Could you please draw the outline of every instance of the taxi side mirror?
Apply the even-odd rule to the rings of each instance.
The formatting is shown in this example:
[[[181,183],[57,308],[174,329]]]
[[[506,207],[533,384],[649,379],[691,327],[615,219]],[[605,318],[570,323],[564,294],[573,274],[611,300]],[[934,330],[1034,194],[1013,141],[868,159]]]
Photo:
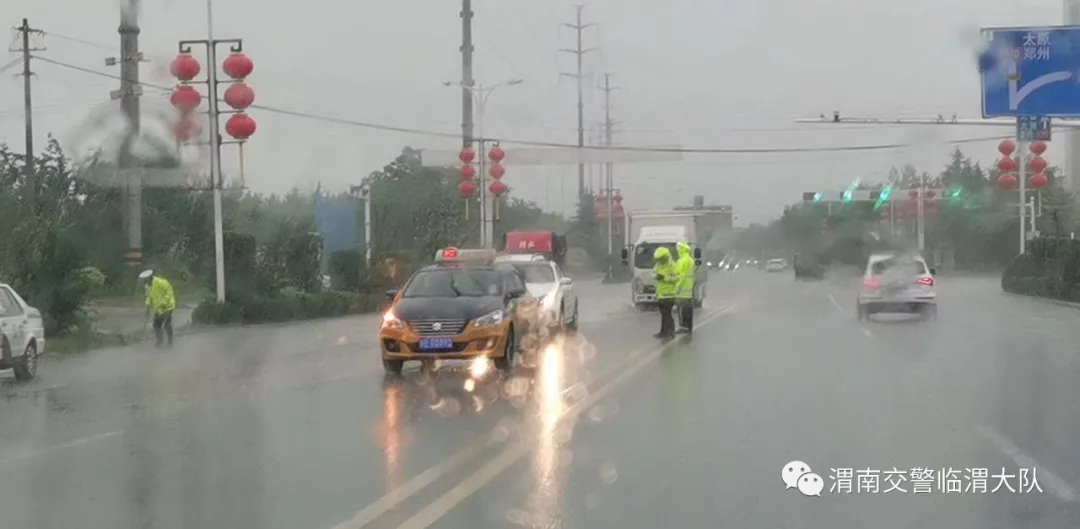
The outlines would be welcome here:
[[[698,259],[698,264],[700,264],[700,260],[702,257],[702,250],[699,248],[694,248],[693,251],[693,256],[697,261]]]
[[[568,286],[573,284],[573,280],[571,278],[563,276],[559,281],[560,285],[564,285]]]
[[[934,276],[936,276],[937,275],[936,270],[937,269],[932,267],[930,268],[929,269],[929,273]]]
[[[390,289],[385,292],[385,297],[386,295],[387,300],[393,300],[396,296],[398,291],[395,289]]]
[[[628,264],[629,252],[627,248],[622,248],[621,251],[621,258],[622,262],[624,265]]]
[[[515,288],[508,291],[507,296],[510,299],[517,299],[523,297],[527,294],[527,289]]]
[[[696,259],[695,260],[695,265],[697,266],[701,266],[702,262],[700,258]]]

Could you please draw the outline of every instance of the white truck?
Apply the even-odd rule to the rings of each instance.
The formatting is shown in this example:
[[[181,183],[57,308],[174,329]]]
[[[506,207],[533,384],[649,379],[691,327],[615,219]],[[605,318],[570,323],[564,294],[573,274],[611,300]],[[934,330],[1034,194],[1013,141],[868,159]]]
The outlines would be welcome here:
[[[632,244],[622,250],[622,263],[631,268],[632,278],[630,285],[632,302],[639,310],[643,310],[655,304],[656,300],[653,255],[656,249],[662,246],[668,248],[675,259],[678,255],[676,245],[680,240],[690,244],[696,265],[694,299],[694,307],[702,307],[706,294],[706,284],[708,277],[708,270],[701,265],[702,246],[708,241],[699,241],[699,235],[712,232],[701,224],[706,218],[700,211],[650,211],[630,212],[627,216],[627,233]]]

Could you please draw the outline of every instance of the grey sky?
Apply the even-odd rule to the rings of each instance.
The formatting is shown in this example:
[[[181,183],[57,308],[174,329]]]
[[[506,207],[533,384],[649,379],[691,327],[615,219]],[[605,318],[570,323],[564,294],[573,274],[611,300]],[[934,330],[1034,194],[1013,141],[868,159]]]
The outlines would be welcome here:
[[[682,163],[616,166],[616,177],[629,209],[688,203],[692,194],[705,194],[707,202],[734,204],[740,224],[771,219],[805,190],[842,188],[858,175],[871,178],[904,161],[937,170],[953,147],[940,141],[1009,134],[996,128],[822,127],[792,124],[792,120],[838,109],[846,115],[929,117],[940,113],[979,117],[979,95],[972,40],[978,26],[1061,24],[1061,0],[906,0],[763,0],[646,2],[639,0],[594,0],[586,3],[585,18],[598,26],[586,34],[586,45],[602,48],[585,59],[588,73],[611,72],[620,91],[614,94],[614,117],[622,122],[615,142],[636,145],[679,144],[689,147],[801,147],[916,142],[924,145],[899,151],[758,155],[687,155]],[[257,67],[250,80],[259,104],[359,120],[452,133],[460,132],[460,91],[441,83],[460,78],[460,3],[452,0],[399,0],[384,2],[218,0],[214,5],[217,37],[242,37]],[[486,135],[571,143],[576,141],[575,91],[571,80],[558,75],[573,70],[573,57],[555,50],[574,46],[572,31],[558,24],[573,21],[573,0],[473,0],[476,80],[488,84],[519,76],[526,83],[500,89],[491,97],[485,118]],[[259,127],[246,153],[247,182],[254,190],[276,192],[317,183],[340,190],[387,163],[402,147],[455,148],[459,140],[387,132],[271,114],[252,111]],[[103,57],[117,54],[118,0],[5,0],[6,25],[15,26],[24,15],[36,27],[57,35],[44,37],[45,57],[112,74],[119,70],[103,66]],[[65,140],[93,108],[106,105],[119,82],[37,61],[34,85],[37,142],[51,131]],[[141,19],[142,45],[152,62],[144,68],[146,81],[169,85],[167,70],[178,39],[206,37],[204,1],[147,0]],[[508,145],[507,182],[517,194],[556,211],[572,205],[577,167],[512,167],[514,145]],[[22,149],[21,79],[0,76],[0,140]],[[603,119],[598,75],[586,80],[587,123]],[[988,163],[993,160],[995,141],[963,145],[965,151]],[[1061,164],[1063,147],[1055,142],[1046,154],[1052,164]],[[227,147],[226,171],[235,172],[236,155]],[[106,45],[102,47],[62,40],[62,35]],[[162,97],[149,92],[146,99],[161,102]]]

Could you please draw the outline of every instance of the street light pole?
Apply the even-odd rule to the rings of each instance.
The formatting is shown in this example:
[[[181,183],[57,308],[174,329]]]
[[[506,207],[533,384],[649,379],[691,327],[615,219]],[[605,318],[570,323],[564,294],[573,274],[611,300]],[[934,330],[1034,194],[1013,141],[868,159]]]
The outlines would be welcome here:
[[[487,189],[487,173],[486,144],[488,140],[484,134],[485,112],[488,98],[495,89],[505,86],[521,84],[523,81],[519,79],[512,79],[504,82],[486,86],[482,84],[474,86],[467,86],[461,83],[456,84],[471,94],[476,105],[476,124],[478,133],[475,139],[477,143],[479,191],[480,203],[480,244],[482,248],[489,249],[493,247],[494,231],[494,198]],[[443,85],[452,86],[455,84],[448,81]]]

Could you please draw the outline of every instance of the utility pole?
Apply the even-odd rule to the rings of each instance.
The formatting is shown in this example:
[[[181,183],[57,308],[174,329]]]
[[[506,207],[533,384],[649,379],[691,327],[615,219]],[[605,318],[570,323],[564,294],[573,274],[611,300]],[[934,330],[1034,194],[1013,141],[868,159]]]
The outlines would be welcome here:
[[[473,112],[474,96],[472,92],[474,85],[472,56],[473,50],[471,24],[473,16],[471,6],[472,0],[462,0],[462,9],[460,15],[462,22],[462,43],[460,49],[462,57],[462,147],[471,147],[474,137],[474,129]]]
[[[136,268],[142,261],[142,173],[139,169],[140,165],[132,154],[132,147],[141,135],[140,102],[141,90],[139,66],[143,59],[138,40],[141,31],[138,22],[139,0],[128,0],[127,5],[121,8],[121,22],[118,28],[120,39],[120,55],[119,59],[107,58],[106,65],[113,65],[119,62],[121,83],[120,89],[111,93],[111,99],[118,99],[128,127],[118,158],[118,167],[120,174],[126,176],[125,200],[122,208],[122,212],[128,244],[124,260],[129,267]]]
[[[607,242],[609,263],[613,262],[613,246],[614,242],[613,229],[614,225],[613,216],[613,201],[614,185],[612,169],[614,165],[610,162],[605,163],[603,191],[606,195],[606,203],[608,208],[607,221]],[[611,102],[610,98],[611,92],[618,90],[618,87],[612,87],[610,83],[611,73],[605,73],[603,86],[605,111],[604,130],[604,144],[608,147],[612,146],[613,129],[615,122],[611,117]]]
[[[576,24],[562,23],[563,26],[576,30],[576,49],[562,49],[558,51],[575,54],[577,67],[575,74],[563,73],[561,75],[575,78],[577,83],[577,109],[578,147],[583,148],[585,144],[584,122],[583,85],[583,55],[597,48],[583,48],[583,31],[594,24],[584,24],[582,15],[584,5],[576,5]],[[585,195],[585,164],[578,162],[578,192],[579,204]]]
[[[25,133],[25,151],[24,174],[25,180],[30,192],[30,200],[32,209],[36,214],[39,210],[39,202],[38,198],[39,184],[36,179],[35,164],[35,153],[33,143],[32,96],[31,78],[33,74],[31,70],[31,53],[37,51],[44,51],[44,48],[31,48],[30,39],[31,34],[43,35],[43,31],[29,27],[28,18],[23,18],[21,26],[15,28],[21,35],[21,47],[10,51],[22,53],[23,69],[24,111]]]

